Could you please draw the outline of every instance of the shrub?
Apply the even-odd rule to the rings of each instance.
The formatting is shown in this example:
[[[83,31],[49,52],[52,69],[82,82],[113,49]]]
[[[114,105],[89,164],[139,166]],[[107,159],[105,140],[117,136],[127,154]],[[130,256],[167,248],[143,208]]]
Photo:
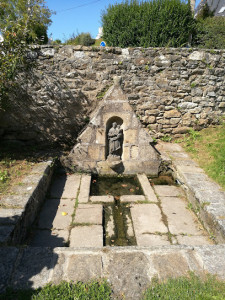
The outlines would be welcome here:
[[[109,46],[114,46],[127,47],[131,46],[150,47],[162,47],[166,46],[175,47],[186,45],[190,35],[193,31],[195,22],[193,18],[191,10],[188,1],[174,0],[154,0],[150,2],[140,2],[136,0],[128,0],[120,4],[110,5],[102,15],[103,37]]]
[[[225,47],[225,18],[223,17],[216,16],[214,17],[208,17],[204,19],[198,19],[196,28],[197,30],[196,34],[194,37],[193,42],[195,46],[203,48],[216,49],[224,49]]]
[[[73,45],[79,45],[90,46],[94,44],[95,42],[95,40],[91,37],[90,33],[82,33],[75,36],[73,33],[73,35],[67,42],[66,40],[66,44]]]

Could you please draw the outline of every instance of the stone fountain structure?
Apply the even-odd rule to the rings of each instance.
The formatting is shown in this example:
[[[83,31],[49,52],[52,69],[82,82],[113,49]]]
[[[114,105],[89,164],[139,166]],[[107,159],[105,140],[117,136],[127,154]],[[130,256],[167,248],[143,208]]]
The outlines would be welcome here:
[[[143,128],[138,118],[134,112],[128,100],[121,87],[121,78],[115,77],[113,86],[109,89],[100,105],[94,113],[88,125],[78,138],[78,142],[74,147],[69,155],[63,160],[63,164],[71,170],[95,173],[100,174],[130,174],[145,173],[152,176],[158,176],[161,159],[159,154],[152,145],[153,141],[147,130]]]

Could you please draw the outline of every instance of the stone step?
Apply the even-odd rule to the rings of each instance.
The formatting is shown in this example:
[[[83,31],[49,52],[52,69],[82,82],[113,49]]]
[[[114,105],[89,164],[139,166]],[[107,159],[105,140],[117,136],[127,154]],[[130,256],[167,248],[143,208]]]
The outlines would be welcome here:
[[[114,292],[113,297],[115,298],[123,295],[128,299],[140,299],[143,292],[150,284],[152,279],[157,276],[161,280],[172,277],[185,276],[190,270],[200,275],[207,272],[216,275],[221,279],[225,280],[225,245],[212,245],[210,246],[180,246],[146,247],[133,247],[79,248],[67,248],[29,247],[18,249],[14,247],[4,247],[0,248],[0,264],[1,268],[0,277],[0,291],[9,286],[16,288],[40,288],[50,282],[54,284],[59,284],[62,280],[71,281],[87,281],[98,278],[106,278],[110,283]],[[78,233],[87,239],[93,236],[89,226]]]

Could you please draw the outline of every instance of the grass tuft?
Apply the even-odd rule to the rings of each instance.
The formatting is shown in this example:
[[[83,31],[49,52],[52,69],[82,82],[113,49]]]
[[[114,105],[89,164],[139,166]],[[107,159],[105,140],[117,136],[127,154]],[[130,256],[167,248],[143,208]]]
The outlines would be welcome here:
[[[77,299],[82,300],[97,300],[95,299],[103,300],[107,300],[111,299],[110,294],[111,296],[111,289],[109,285],[106,280],[99,281],[95,280],[97,281],[92,281],[87,283],[79,282],[75,283],[62,281],[59,285],[48,284],[44,288],[35,290],[16,290],[8,289],[4,295],[0,295],[0,300],[6,299],[9,300],[45,300],[43,299],[50,300],[73,300]]]
[[[194,299],[203,300],[213,300],[211,299],[220,300],[225,299],[225,282],[220,281],[216,279],[216,277],[211,275],[207,275],[205,279],[202,279],[192,273],[187,277],[171,278],[165,281],[166,282],[159,282],[158,278],[153,280],[151,286],[144,292],[143,300],[152,300],[156,299],[171,300],[181,300],[179,299],[186,300]]]

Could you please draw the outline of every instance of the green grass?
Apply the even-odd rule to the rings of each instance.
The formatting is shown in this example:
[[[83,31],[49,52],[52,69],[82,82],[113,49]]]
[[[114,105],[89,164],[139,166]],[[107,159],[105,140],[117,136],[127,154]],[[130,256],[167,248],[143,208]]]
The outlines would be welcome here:
[[[201,300],[221,300],[225,299],[225,282],[219,281],[213,276],[209,275],[203,280],[191,273],[189,277],[182,277],[174,279],[171,278],[164,282],[160,283],[157,279],[153,280],[151,285],[146,291],[143,296],[143,300],[152,300],[156,299],[169,300],[192,300],[196,299]]]
[[[183,146],[197,162],[213,180],[220,184],[223,189],[225,189],[225,124],[223,121],[222,125],[206,128],[199,132],[193,131],[195,130],[190,130],[190,134],[181,140]]]
[[[58,148],[53,146],[50,146],[43,148],[41,146],[29,146],[13,145],[0,143],[0,196],[3,195],[10,194],[13,186],[17,185],[21,185],[21,181],[26,175],[30,173],[31,169],[38,163],[44,161],[56,158],[57,156],[61,155],[62,151]]]
[[[106,300],[111,299],[110,294],[111,296],[111,289],[108,283],[104,280],[102,281],[92,281],[88,283],[77,282],[76,284],[66,282],[62,282],[58,285],[54,285],[50,284],[46,285],[43,289],[38,289],[33,291],[31,290],[24,290],[14,291],[10,289],[4,294],[0,296],[0,300],[32,300],[77,300]]]
[[[146,290],[141,298],[143,300],[152,300],[156,299],[169,300],[191,300],[195,299],[202,300],[225,300],[225,281],[219,281],[215,276],[209,275],[205,275],[203,279],[190,272],[189,276],[176,278],[176,279],[171,278],[163,282],[159,282],[155,277],[152,281],[150,287]],[[79,282],[75,283],[62,281],[59,285],[48,284],[41,289],[33,290],[20,290],[16,291],[9,288],[4,294],[0,295],[0,300],[77,300],[106,300],[113,299],[111,287],[106,280],[96,280],[85,283]]]

